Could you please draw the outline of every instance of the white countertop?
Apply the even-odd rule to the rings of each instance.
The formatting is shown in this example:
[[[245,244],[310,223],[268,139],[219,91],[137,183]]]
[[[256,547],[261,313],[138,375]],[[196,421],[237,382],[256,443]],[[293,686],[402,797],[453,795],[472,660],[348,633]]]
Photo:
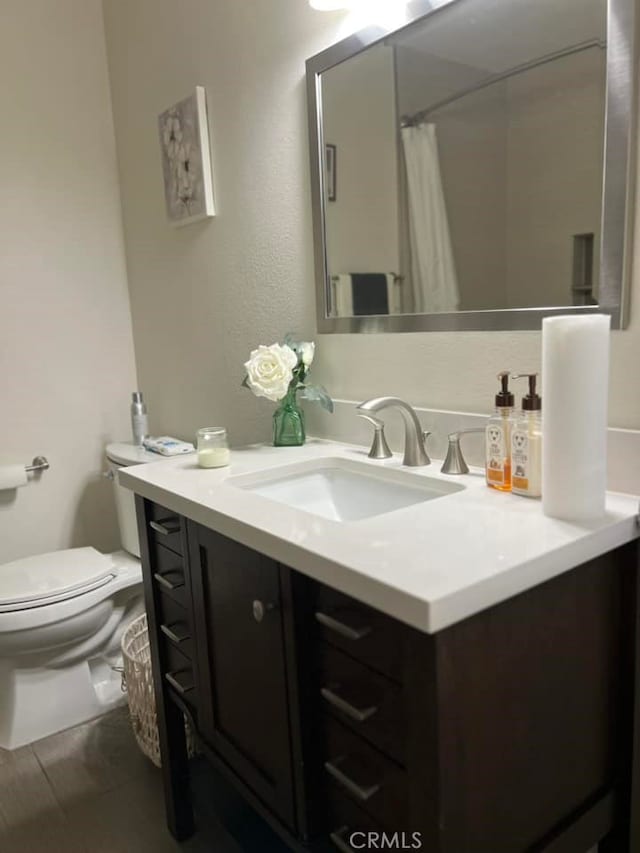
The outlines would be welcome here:
[[[465,485],[464,491],[356,522],[338,522],[319,517],[234,486],[229,478],[317,458],[338,457],[366,463],[373,467],[402,468],[399,456],[383,462],[369,460],[365,448],[312,439],[302,448],[249,447],[232,451],[230,467],[217,469],[199,469],[194,455],[122,468],[119,473],[120,483],[139,494],[358,599],[422,631],[434,633],[639,537],[637,497],[609,493],[604,519],[588,524],[569,523],[544,516],[540,502],[486,488],[483,472],[476,470],[465,476],[453,477],[440,474],[440,463],[404,471]]]

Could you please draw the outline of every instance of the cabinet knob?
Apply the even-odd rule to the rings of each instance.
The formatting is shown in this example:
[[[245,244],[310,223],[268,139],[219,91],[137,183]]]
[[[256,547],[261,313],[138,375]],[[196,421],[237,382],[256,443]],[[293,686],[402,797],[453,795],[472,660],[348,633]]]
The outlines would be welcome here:
[[[259,600],[254,600],[252,604],[252,610],[255,621],[259,623],[262,622],[266,614],[271,611],[276,609],[276,605],[273,603],[266,603],[266,604]]]

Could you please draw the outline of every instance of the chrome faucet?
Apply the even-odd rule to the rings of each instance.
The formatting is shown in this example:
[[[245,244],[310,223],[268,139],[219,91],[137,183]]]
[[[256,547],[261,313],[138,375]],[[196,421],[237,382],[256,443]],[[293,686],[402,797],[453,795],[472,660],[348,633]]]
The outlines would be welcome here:
[[[371,399],[364,402],[357,407],[357,414],[370,420],[370,415],[377,413],[386,408],[397,408],[402,415],[405,425],[405,443],[403,465],[414,467],[430,465],[430,461],[425,446],[425,440],[430,433],[423,430],[415,410],[407,403],[397,397],[381,397]]]

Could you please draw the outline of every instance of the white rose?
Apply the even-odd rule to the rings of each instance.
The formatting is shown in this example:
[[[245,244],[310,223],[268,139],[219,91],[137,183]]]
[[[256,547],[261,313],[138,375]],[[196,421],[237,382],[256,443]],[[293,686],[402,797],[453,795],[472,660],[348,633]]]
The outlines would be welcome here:
[[[286,394],[293,377],[293,370],[297,364],[297,356],[289,346],[277,344],[269,346],[261,345],[255,350],[251,352],[250,358],[244,365],[247,372],[247,380],[250,388],[257,397],[264,397],[275,402],[281,400]]]
[[[299,346],[299,350],[303,364],[308,368],[312,363],[314,358],[315,346],[315,342],[302,342]]]

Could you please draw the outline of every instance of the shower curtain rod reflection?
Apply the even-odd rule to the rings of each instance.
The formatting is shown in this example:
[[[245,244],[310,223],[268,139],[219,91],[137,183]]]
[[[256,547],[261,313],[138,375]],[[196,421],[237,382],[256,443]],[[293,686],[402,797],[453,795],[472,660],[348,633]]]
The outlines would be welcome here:
[[[570,55],[594,48],[606,49],[607,43],[600,39],[595,39],[576,44],[515,67],[505,72],[493,75],[474,85],[442,100],[414,114],[401,117],[401,127],[416,126],[434,112],[462,98],[479,91],[499,82],[545,64],[552,62]]]

